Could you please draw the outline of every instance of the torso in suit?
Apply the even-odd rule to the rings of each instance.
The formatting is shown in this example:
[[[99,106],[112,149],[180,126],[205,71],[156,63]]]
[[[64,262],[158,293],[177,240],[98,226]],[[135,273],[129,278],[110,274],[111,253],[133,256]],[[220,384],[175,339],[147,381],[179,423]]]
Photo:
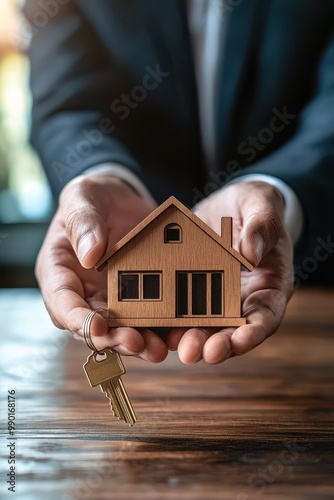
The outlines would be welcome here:
[[[154,0],[73,0],[69,2],[63,0],[53,12],[45,26],[35,29],[31,44],[32,86],[34,100],[32,140],[42,159],[55,194],[59,192],[68,180],[91,166],[106,162],[117,162],[133,170],[143,181],[159,202],[173,194],[189,205],[197,201],[199,193],[208,195],[213,185],[244,173],[264,173],[278,177],[292,187],[301,202],[304,212],[304,230],[296,255],[296,265],[303,265],[305,258],[313,257],[319,237],[326,241],[328,258],[318,262],[323,280],[332,281],[330,274],[334,275],[331,241],[334,237],[334,48],[333,34],[334,18],[334,3],[330,0],[244,0],[228,14],[220,81],[220,95],[217,101],[217,127],[218,163],[213,173],[205,169],[201,146],[195,74],[188,27],[185,1],[179,0],[158,1]],[[122,95],[131,95],[135,87],[142,84],[147,74],[155,71],[158,85],[125,113]],[[85,152],[82,142],[92,130],[101,130],[101,123],[106,124],[102,140]],[[36,0],[27,0],[25,10],[33,25],[41,5]],[[263,129],[273,130],[271,124],[275,127],[271,138]],[[261,133],[260,143],[248,138],[258,138]]]

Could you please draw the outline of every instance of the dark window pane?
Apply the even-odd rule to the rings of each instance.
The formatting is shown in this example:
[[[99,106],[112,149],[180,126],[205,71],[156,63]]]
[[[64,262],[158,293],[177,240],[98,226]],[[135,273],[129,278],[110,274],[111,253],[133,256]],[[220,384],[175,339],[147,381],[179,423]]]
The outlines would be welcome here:
[[[160,297],[160,275],[158,274],[144,274],[143,277],[143,299],[159,299]]]
[[[166,231],[166,242],[176,242],[180,241],[180,229],[178,228],[167,228]]]
[[[121,300],[124,300],[139,299],[139,278],[138,274],[121,274],[120,287],[121,285]]]
[[[207,315],[206,298],[207,278],[205,273],[195,274],[195,272],[192,276],[192,315]]]
[[[212,273],[211,276],[211,314],[222,314],[222,273]]]
[[[187,279],[188,277],[186,273],[177,273],[177,294],[176,298],[177,302],[177,316],[187,315],[188,313],[188,288]]]

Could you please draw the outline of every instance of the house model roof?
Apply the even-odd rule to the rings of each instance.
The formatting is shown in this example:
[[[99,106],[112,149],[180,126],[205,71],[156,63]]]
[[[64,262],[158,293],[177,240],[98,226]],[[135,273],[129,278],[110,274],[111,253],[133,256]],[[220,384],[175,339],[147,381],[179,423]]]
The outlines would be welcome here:
[[[247,269],[250,271],[254,268],[246,259],[230,246],[224,245],[220,236],[198,217],[174,197],[173,196],[169,198],[156,209],[134,228],[108,251],[96,265],[96,269],[100,271],[103,269],[108,260],[138,234],[142,231],[153,221],[169,207],[172,205],[180,211],[197,226],[202,230],[237,260]]]

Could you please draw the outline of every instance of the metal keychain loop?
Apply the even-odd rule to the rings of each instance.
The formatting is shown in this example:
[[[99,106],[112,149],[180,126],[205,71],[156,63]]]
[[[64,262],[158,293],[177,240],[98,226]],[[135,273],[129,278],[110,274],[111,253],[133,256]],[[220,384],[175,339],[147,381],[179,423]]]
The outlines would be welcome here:
[[[107,309],[105,308],[98,308],[98,309],[90,311],[86,317],[83,324],[83,331],[84,339],[86,343],[87,347],[96,353],[100,353],[101,351],[97,349],[93,342],[91,337],[90,328],[92,320],[96,313],[103,311],[107,311]]]

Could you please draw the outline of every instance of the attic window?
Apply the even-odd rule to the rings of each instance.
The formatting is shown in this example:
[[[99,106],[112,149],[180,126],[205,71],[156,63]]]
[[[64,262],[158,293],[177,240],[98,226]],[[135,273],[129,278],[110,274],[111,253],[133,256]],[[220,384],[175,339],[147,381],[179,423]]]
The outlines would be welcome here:
[[[167,243],[181,243],[182,239],[181,238],[182,235],[181,228],[178,224],[173,223],[166,225],[164,232],[164,242]]]

